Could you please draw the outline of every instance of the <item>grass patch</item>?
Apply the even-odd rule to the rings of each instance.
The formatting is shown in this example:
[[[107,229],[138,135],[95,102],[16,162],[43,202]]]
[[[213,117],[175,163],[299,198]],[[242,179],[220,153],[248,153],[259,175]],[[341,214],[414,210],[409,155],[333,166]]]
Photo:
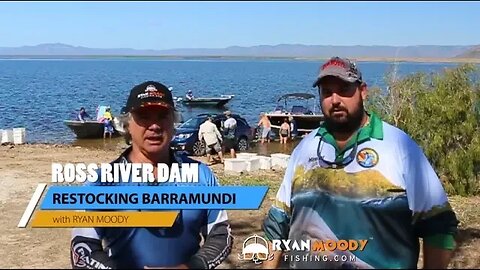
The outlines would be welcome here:
[[[266,197],[270,197],[275,196],[283,180],[284,171],[274,171],[258,174],[245,174],[239,175],[217,174],[219,181],[221,185],[236,186],[268,186],[269,188]]]

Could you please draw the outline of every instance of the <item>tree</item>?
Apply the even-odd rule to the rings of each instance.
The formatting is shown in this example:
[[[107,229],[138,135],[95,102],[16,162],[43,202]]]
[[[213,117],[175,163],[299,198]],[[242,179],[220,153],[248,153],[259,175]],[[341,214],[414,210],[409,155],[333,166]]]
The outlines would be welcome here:
[[[409,134],[422,148],[440,177],[448,193],[452,194],[467,195],[480,194],[480,87],[478,78],[479,70],[474,65],[466,64],[450,69],[446,69],[442,72],[434,74],[416,73],[397,80],[390,73],[386,77],[388,90],[383,92],[378,88],[371,89],[367,105],[367,109],[375,111],[387,122],[400,128]]]

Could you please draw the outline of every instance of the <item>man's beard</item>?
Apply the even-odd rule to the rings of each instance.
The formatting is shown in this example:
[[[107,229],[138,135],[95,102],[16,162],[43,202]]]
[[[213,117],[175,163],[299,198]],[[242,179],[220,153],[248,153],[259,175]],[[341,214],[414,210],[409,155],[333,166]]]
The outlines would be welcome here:
[[[354,111],[350,112],[345,111],[347,115],[346,118],[339,120],[331,116],[333,113],[335,108],[331,108],[329,116],[328,117],[322,109],[325,116],[325,121],[327,130],[331,133],[352,133],[359,129],[361,125],[364,114],[363,103],[361,99],[357,107]]]

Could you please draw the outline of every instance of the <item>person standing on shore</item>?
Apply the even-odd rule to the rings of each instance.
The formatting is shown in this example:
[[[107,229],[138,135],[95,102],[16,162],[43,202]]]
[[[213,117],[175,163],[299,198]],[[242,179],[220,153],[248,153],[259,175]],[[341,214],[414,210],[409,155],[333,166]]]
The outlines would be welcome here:
[[[268,142],[269,144],[270,140],[271,122],[270,121],[266,115],[266,114],[262,112],[260,115],[260,120],[257,125],[258,127],[262,127],[261,141],[262,145],[267,139],[267,144]]]
[[[298,135],[298,129],[297,124],[293,116],[289,116],[290,130],[290,136],[292,140],[293,141]]]
[[[236,158],[236,149],[235,151],[236,143],[236,135],[237,121],[231,116],[231,112],[229,111],[225,111],[224,113],[226,117],[227,118],[223,124],[223,131],[224,137],[223,142],[224,140],[225,152],[230,151],[231,158]]]
[[[287,144],[287,140],[290,136],[290,126],[288,123],[287,117],[286,119],[285,117],[284,121],[280,127],[279,131],[280,141],[281,144]]]
[[[207,165],[212,165],[212,160],[211,153],[215,151],[218,155],[222,163],[224,163],[221,144],[222,144],[222,137],[216,125],[212,121],[213,119],[211,115],[209,115],[206,121],[200,125],[198,135],[199,140],[205,140],[208,163]]]
[[[98,228],[76,228],[72,230],[71,251],[71,264],[74,269],[87,269],[96,268],[103,269],[128,268],[132,269],[155,268],[160,267],[182,269],[209,269],[217,267],[228,256],[231,251],[233,240],[226,210],[207,209],[203,210],[180,210],[172,227],[166,228],[137,228],[133,227],[119,228],[102,227]],[[132,87],[126,106],[126,114],[122,117],[122,121],[126,121],[126,133],[132,145],[125,150],[113,163],[148,163],[154,166],[154,176],[160,163],[180,166],[187,163],[199,163],[199,183],[174,183],[180,187],[184,185],[211,186],[217,186],[218,182],[212,171],[204,164],[189,158],[170,149],[170,143],[174,135],[174,104],[172,95],[166,86],[158,82],[148,81]],[[97,181],[90,185],[116,185],[131,186],[132,189],[139,185],[165,185],[158,182],[148,183],[136,183],[126,182],[104,183]]]
[[[113,121],[113,117],[111,113],[111,109],[108,107],[105,112],[103,116],[104,131],[104,135],[103,137],[105,140],[107,132],[109,134],[109,138],[111,139],[114,132]]]
[[[334,57],[321,66],[319,75],[313,86],[318,88],[325,121],[321,126],[306,136],[294,150],[291,156],[274,204],[269,211],[263,225],[266,238],[270,241],[270,252],[274,254],[274,260],[264,262],[264,268],[277,268],[282,259],[289,262],[291,268],[310,268],[314,269],[331,268],[417,268],[419,253],[419,238],[423,239],[423,260],[425,268],[445,269],[448,265],[454,251],[458,221],[440,181],[422,150],[412,138],[403,131],[383,121],[375,113],[364,110],[364,101],[367,96],[367,86],[356,64],[347,59]],[[286,251],[279,249],[273,250],[272,241],[281,239],[289,239],[293,241],[309,240],[360,241],[364,243],[364,250],[335,250],[330,253],[320,252],[314,255],[327,256],[329,260],[295,260],[311,253],[291,251],[287,254],[295,257],[282,256]]]

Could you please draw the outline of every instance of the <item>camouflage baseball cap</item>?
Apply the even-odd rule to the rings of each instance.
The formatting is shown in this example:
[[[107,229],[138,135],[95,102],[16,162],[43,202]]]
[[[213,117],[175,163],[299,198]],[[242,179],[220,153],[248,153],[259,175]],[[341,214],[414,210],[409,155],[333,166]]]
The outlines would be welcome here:
[[[313,87],[317,87],[321,80],[325,77],[329,76],[333,76],[341,79],[347,82],[351,83],[358,82],[363,83],[361,72],[357,68],[356,64],[350,60],[345,58],[333,57],[321,66],[319,74],[316,80],[313,85]]]

